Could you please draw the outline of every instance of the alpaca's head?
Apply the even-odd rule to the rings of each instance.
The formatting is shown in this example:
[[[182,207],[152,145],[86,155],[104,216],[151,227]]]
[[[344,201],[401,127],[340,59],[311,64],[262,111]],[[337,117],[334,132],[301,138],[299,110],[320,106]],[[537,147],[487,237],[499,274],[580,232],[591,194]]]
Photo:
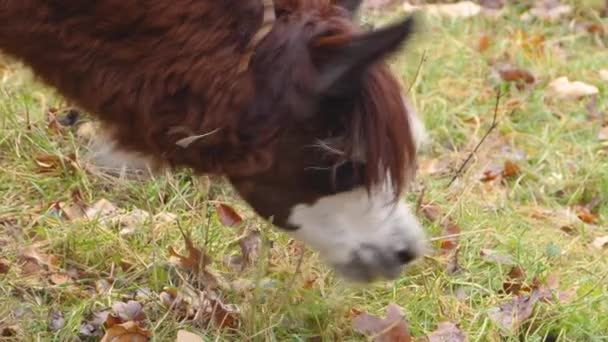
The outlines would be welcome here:
[[[232,183],[243,197],[261,216],[272,219],[273,223],[285,229],[320,253],[321,257],[342,275],[352,280],[368,282],[378,278],[393,278],[399,275],[402,266],[421,256],[424,248],[424,234],[417,220],[400,197],[415,171],[415,143],[410,120],[399,84],[382,60],[401,45],[412,32],[412,19],[405,20],[374,32],[366,33],[357,29],[352,18],[360,1],[311,1],[277,1],[276,19],[271,30],[256,48],[250,66],[255,86],[255,100],[241,124],[239,134],[254,141],[261,137],[272,136],[270,166],[252,175],[228,175]]]

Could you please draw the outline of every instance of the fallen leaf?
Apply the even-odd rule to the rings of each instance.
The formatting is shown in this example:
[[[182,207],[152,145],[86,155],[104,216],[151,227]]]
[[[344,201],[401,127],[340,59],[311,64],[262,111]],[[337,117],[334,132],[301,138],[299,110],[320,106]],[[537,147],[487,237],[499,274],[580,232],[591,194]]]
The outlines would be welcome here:
[[[139,303],[131,300],[126,303],[124,302],[115,302],[112,306],[113,311],[123,322],[130,321],[138,322],[143,321],[147,318],[146,314],[143,310],[143,306]]]
[[[235,226],[240,224],[243,220],[241,216],[230,206],[219,202],[216,206],[216,210],[222,224],[229,227]]]
[[[438,324],[437,330],[427,335],[428,342],[461,342],[466,341],[466,337],[457,324],[450,322],[442,322]]]
[[[530,84],[535,82],[535,77],[528,71],[518,68],[504,67],[498,70],[501,77],[504,81],[511,82],[522,82]]]
[[[188,255],[185,256],[178,254],[172,246],[169,246],[169,253],[170,255],[169,262],[173,264],[190,270],[194,272],[194,273],[198,273],[211,263],[211,258],[205,253],[200,249],[195,247],[190,237],[184,235],[185,244]]]
[[[218,295],[211,291],[202,292],[200,303],[196,315],[194,319],[205,325],[211,320],[219,329],[228,328],[237,329],[240,323],[240,310],[235,305],[225,304],[223,303]]]
[[[0,274],[7,274],[10,269],[10,265],[8,261],[9,260],[4,259],[0,259]]]
[[[524,283],[526,277],[526,273],[523,267],[517,266],[513,266],[507,276],[507,278],[503,284],[503,292],[507,294],[518,295],[521,291],[527,292],[532,291],[531,287],[525,284]]]
[[[512,177],[518,174],[520,170],[519,166],[514,162],[509,160],[506,160],[504,166],[502,173],[503,177],[507,178]]]
[[[446,253],[448,251],[455,249],[458,245],[458,236],[461,231],[460,227],[456,224],[450,221],[446,222],[448,223],[443,224],[445,235],[444,233],[444,238],[440,241],[440,246],[442,253]]]
[[[62,285],[67,283],[72,280],[71,279],[68,275],[60,273],[54,273],[50,275],[49,280],[52,284],[57,285]]]
[[[117,324],[109,328],[106,333],[101,340],[101,342],[144,342],[148,341],[153,336],[152,332],[146,329],[141,327],[135,322],[130,321],[121,324]]]
[[[187,300],[181,292],[177,288],[166,288],[159,296],[162,304],[172,311],[175,315],[181,319],[193,319],[196,313],[194,309],[191,304],[192,300]]]
[[[112,287],[113,281],[112,279],[100,279],[95,282],[95,284],[96,290],[98,294],[103,295],[107,295]]]
[[[418,168],[421,175],[430,175],[449,172],[449,168],[451,164],[449,158],[436,158],[432,159],[424,159],[420,160]]]
[[[22,329],[17,325],[11,325],[7,326],[4,326],[0,327],[0,336],[5,337],[14,337],[18,335],[22,332]]]
[[[510,265],[514,265],[513,261],[510,257],[502,255],[493,250],[487,249],[482,249],[480,252],[480,256],[483,260],[500,264]]]
[[[501,304],[497,307],[491,308],[488,313],[491,320],[500,327],[510,332],[516,332],[523,322],[531,316],[535,305],[539,301],[539,296],[537,292],[533,291],[531,295],[520,295],[509,301]]]
[[[478,51],[483,52],[488,49],[491,43],[491,40],[489,36],[485,34],[482,34],[479,39],[478,42],[478,48],[477,46]]]
[[[598,249],[602,249],[607,246],[608,246],[608,236],[601,236],[603,237],[599,237],[595,238],[592,244],[593,246],[594,247]]]
[[[352,325],[354,330],[360,333],[374,338],[373,340],[377,342],[408,342],[413,341],[409,329],[408,325],[404,319],[405,316],[402,310],[398,305],[391,303],[386,308],[386,318],[381,318],[364,313],[357,315],[352,321]]]
[[[54,271],[59,264],[59,260],[54,256],[43,253],[38,250],[38,246],[32,245],[22,249],[19,253],[19,257],[27,263],[25,264],[28,269],[25,273],[30,274],[42,271],[43,270]]]
[[[587,208],[583,206],[579,206],[577,209],[577,217],[582,221],[589,224],[593,224],[597,222],[598,221],[598,217],[592,213]]]
[[[109,201],[105,199],[100,199],[85,211],[85,216],[89,219],[101,218],[109,216],[113,214],[117,211],[117,207]]]
[[[190,332],[186,330],[179,330],[177,334],[177,338],[176,338],[175,342],[203,342],[203,338],[198,335],[194,333]]]
[[[65,166],[72,170],[78,169],[76,162],[76,158],[75,154],[71,154],[65,157],[61,157],[56,155],[46,154],[42,154],[35,157],[35,162],[39,168],[40,171],[44,173],[48,172],[52,172]]]
[[[244,263],[243,262],[243,267],[252,266],[258,258],[261,250],[261,245],[262,243],[259,231],[255,230],[251,230],[248,234],[240,239],[239,240],[239,246],[240,246]]]
[[[423,203],[420,207],[420,211],[429,221],[434,222],[435,222],[440,219],[442,215],[442,211],[439,205],[431,203]]]
[[[571,99],[569,100],[578,99],[587,96],[598,94],[599,92],[598,88],[580,81],[571,81],[565,76],[556,79],[550,82],[547,89],[551,95],[561,99]]]
[[[503,168],[495,165],[492,165],[482,172],[484,173],[483,174],[480,180],[484,182],[487,182],[492,181],[498,178],[503,172]]]
[[[85,337],[99,337],[103,336],[104,331],[103,327],[104,323],[109,319],[110,313],[106,311],[102,312],[97,312],[93,313],[89,319],[81,325],[79,333]]]
[[[64,326],[65,322],[65,321],[61,312],[54,310],[51,312],[51,316],[49,324],[49,329],[53,331],[59,330],[60,329]]]
[[[172,246],[169,246],[169,263],[173,264],[186,269],[190,270],[193,274],[197,275],[200,282],[202,284],[208,289],[217,288],[219,285],[218,277],[205,268],[212,263],[212,258],[200,249],[195,247],[190,237],[188,236],[182,231],[182,235],[184,239],[188,255],[184,256],[177,253]]]
[[[602,69],[599,71],[599,75],[602,80],[607,81],[608,81],[608,69]]]

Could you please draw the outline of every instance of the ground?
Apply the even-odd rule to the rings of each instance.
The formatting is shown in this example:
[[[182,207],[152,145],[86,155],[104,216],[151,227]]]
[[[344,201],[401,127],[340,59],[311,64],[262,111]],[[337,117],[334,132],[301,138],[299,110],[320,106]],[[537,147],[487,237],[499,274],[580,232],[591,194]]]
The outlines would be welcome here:
[[[89,170],[84,159],[83,130],[63,126],[65,101],[40,83],[22,66],[6,58],[0,59],[0,298],[0,328],[3,338],[25,341],[59,341],[96,340],[105,333],[93,315],[113,311],[118,322],[105,321],[107,328],[132,320],[141,325],[140,337],[150,334],[153,341],[174,341],[179,330],[195,332],[206,340],[366,340],[354,317],[367,314],[384,317],[388,304],[397,303],[412,336],[420,338],[433,333],[441,322],[451,322],[471,341],[598,341],[608,339],[608,250],[604,248],[608,215],[608,130],[603,129],[608,108],[608,58],[607,19],[590,7],[580,6],[556,21],[521,19],[525,9],[507,5],[498,17],[484,11],[471,18],[429,17],[420,35],[389,61],[429,130],[430,145],[421,151],[420,172],[406,198],[417,210],[433,243],[433,252],[409,269],[396,281],[357,287],[338,278],[307,249],[300,259],[302,247],[257,218],[222,180],[195,177],[187,171],[159,175],[150,180],[120,179]],[[200,282],[187,262],[199,259],[173,256],[168,247],[187,255],[181,230],[193,241],[192,253],[204,248],[214,261],[206,268],[215,274],[203,279],[220,278],[216,302],[235,305],[241,311],[227,315],[229,322],[217,322],[200,313]],[[263,246],[257,253],[244,253],[255,264],[242,270],[234,268],[241,250],[238,237],[243,227],[261,229],[263,240],[249,234],[243,246]],[[92,210],[104,199],[116,209],[105,216],[128,218],[120,224],[82,215],[81,208]],[[567,90],[552,81],[564,76],[596,88],[583,87],[581,96],[562,96]],[[490,128],[496,112],[497,123],[461,172],[456,171]],[[404,14],[395,11],[389,16],[363,17],[377,25]],[[228,205],[245,218],[241,224],[230,226],[237,217],[226,214]],[[50,109],[55,107],[61,122],[55,122]],[[115,304],[131,300],[131,309]],[[511,309],[520,316],[506,319]],[[497,91],[501,96],[495,113]]]

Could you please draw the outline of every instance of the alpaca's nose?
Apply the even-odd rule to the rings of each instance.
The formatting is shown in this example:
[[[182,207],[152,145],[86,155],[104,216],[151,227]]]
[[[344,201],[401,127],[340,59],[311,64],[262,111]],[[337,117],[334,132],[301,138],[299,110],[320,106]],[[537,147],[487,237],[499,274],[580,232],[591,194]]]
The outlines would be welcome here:
[[[397,251],[396,254],[396,259],[403,265],[407,264],[413,261],[418,257],[415,253],[408,249],[402,249],[404,250]]]

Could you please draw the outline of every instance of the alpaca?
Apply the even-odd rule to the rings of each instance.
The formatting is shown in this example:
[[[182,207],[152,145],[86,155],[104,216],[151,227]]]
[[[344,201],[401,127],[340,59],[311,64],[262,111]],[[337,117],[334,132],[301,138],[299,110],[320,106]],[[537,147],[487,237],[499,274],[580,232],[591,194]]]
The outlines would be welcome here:
[[[140,154],[172,168],[190,168],[201,174],[223,175],[257,214],[318,252],[321,258],[347,280],[362,282],[397,278],[403,266],[420,257],[425,251],[425,236],[418,221],[400,196],[414,177],[416,166],[416,134],[399,84],[382,59],[397,50],[413,33],[413,18],[408,18],[372,32],[364,32],[353,21],[361,0],[54,0],[0,0],[0,51],[23,62],[45,83],[99,119],[121,150]]]

